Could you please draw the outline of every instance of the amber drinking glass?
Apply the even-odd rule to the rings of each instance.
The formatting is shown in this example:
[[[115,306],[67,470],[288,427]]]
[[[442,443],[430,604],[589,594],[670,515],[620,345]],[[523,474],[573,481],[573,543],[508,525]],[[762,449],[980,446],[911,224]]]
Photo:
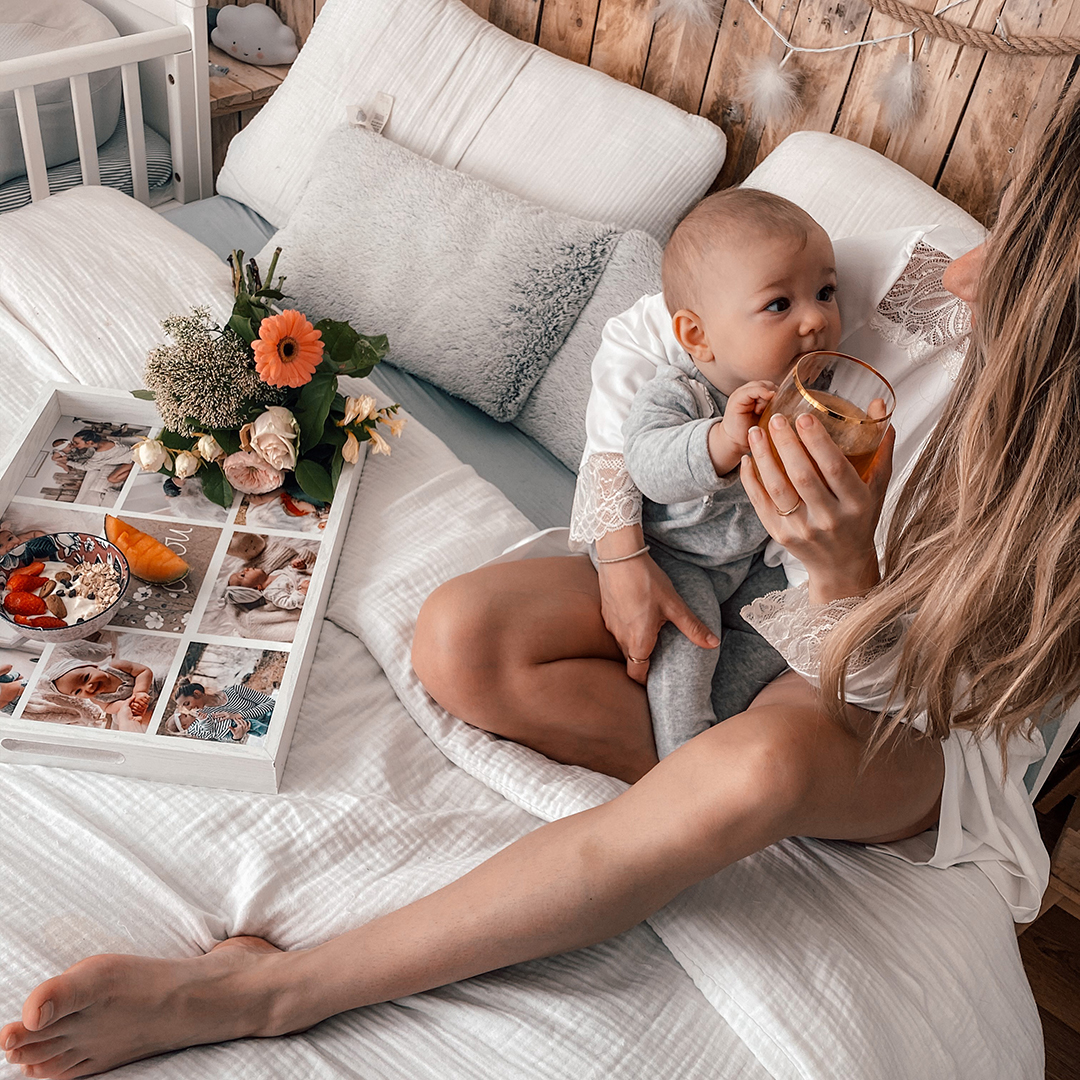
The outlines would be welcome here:
[[[889,382],[871,366],[856,358],[839,352],[820,351],[804,354],[781,384],[758,422],[775,453],[768,427],[770,418],[776,413],[785,416],[792,425],[800,415],[811,414],[817,417],[838,447],[864,480],[890,421],[895,405],[895,394]]]

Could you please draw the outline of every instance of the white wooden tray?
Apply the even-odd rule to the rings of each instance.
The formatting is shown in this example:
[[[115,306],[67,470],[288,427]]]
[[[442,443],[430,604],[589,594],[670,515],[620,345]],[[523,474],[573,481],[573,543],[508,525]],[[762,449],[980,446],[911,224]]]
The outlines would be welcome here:
[[[30,415],[25,434],[0,478],[0,555],[31,532],[82,531],[104,536],[104,514],[111,514],[152,535],[183,556],[192,566],[187,577],[171,586],[149,585],[134,579],[121,608],[97,641],[58,645],[29,642],[0,620],[0,701],[19,693],[0,709],[0,761],[93,770],[153,780],[254,791],[276,791],[281,778],[363,462],[344,467],[329,510],[275,494],[261,500],[239,495],[227,512],[209,502],[189,479],[178,494],[166,494],[161,474],[143,473],[135,465],[123,483],[108,483],[108,472],[70,441],[78,430],[94,430],[114,444],[132,443],[162,426],[154,405],[123,392],[72,385],[52,385]],[[153,674],[152,704],[141,717],[107,694],[89,699],[61,692],[49,675],[74,658],[111,673],[149,667]],[[175,690],[184,677],[217,694],[243,686],[273,699],[248,731],[224,735],[212,709],[202,713],[178,706]],[[271,579],[289,567],[293,582],[306,582],[307,596],[299,608],[281,607],[263,598],[252,606],[232,604],[224,595],[230,576],[253,567]]]

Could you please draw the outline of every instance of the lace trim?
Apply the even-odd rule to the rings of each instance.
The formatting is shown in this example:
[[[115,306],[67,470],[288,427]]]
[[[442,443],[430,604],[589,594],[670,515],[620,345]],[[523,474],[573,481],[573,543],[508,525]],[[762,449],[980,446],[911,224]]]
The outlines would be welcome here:
[[[781,653],[793,669],[804,675],[816,680],[825,641],[836,626],[866,600],[861,596],[839,599],[823,605],[810,604],[807,586],[772,592],[755,600],[741,610],[742,617]],[[898,622],[882,629],[859,649],[849,664],[847,679],[848,683],[894,651],[904,632],[904,627]]]
[[[971,326],[970,311],[966,304],[943,287],[942,274],[952,260],[942,252],[919,240],[906,268],[880,303],[868,324],[888,341],[905,349],[914,364],[921,365],[935,359],[941,363],[952,380],[957,378],[968,348]]]
[[[633,483],[625,467],[623,455],[614,453],[602,453],[589,456],[579,470],[571,519],[570,547],[574,550],[583,550],[606,534],[641,522],[642,495]]]

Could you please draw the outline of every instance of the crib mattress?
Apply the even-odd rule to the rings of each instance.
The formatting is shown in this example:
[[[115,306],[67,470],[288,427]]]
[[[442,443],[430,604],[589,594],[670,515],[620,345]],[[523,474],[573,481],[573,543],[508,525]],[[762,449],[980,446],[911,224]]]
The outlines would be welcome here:
[[[113,135],[98,148],[100,178],[102,185],[116,188],[131,196],[133,189],[126,124],[122,109],[119,120]],[[172,167],[169,142],[148,126],[144,125],[148,174],[151,203],[161,200],[171,187]],[[10,180],[0,186],[0,213],[15,209],[31,202],[29,179],[24,175]],[[73,188],[82,184],[81,164],[77,159],[48,169],[49,188],[52,194]]]

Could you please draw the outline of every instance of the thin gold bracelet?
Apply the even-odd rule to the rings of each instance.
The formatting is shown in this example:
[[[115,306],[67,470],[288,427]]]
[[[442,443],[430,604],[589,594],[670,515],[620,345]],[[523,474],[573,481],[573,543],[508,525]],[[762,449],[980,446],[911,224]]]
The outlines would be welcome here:
[[[630,560],[646,553],[650,550],[650,545],[646,544],[641,548],[633,553],[618,557],[612,558],[604,558],[596,557],[596,564],[612,564]]]

